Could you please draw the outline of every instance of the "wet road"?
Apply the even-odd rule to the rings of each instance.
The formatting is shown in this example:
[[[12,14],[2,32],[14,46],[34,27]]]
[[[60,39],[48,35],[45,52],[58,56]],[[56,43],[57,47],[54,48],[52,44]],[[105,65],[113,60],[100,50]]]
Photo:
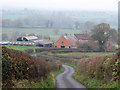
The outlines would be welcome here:
[[[62,65],[65,69],[65,71],[57,76],[56,78],[56,82],[57,88],[85,88],[85,86],[84,86],[72,78],[72,76],[75,71],[72,67],[66,65]]]

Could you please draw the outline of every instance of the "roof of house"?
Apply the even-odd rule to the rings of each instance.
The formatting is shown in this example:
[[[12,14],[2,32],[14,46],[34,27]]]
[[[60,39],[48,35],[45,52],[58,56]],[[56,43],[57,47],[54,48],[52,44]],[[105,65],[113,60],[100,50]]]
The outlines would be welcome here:
[[[52,44],[53,42],[48,40],[42,39],[38,40],[35,40],[34,43],[42,44],[43,45],[48,44]]]
[[[35,36],[23,36],[23,38],[26,38],[28,40],[35,40],[39,38]]]
[[[87,34],[74,34],[77,39],[80,40],[90,40],[92,38]]]
[[[64,38],[73,46],[75,46],[77,41],[77,38],[73,35],[64,35]]]

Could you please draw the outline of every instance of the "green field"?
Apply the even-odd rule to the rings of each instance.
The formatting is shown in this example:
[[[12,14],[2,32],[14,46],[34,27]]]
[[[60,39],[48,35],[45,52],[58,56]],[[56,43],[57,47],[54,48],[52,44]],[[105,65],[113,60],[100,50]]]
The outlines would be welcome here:
[[[7,46],[7,48],[16,50],[23,51],[27,49],[34,49],[39,48],[41,47],[29,46],[21,46],[9,45],[5,45],[6,48]]]
[[[35,34],[45,36],[43,35],[50,36],[52,38],[58,38],[62,35],[67,34],[82,33],[85,33],[80,30],[76,30],[64,29],[60,29],[58,34],[56,34],[54,33],[54,29],[31,29],[33,28],[29,29],[17,28],[3,28],[2,31],[2,33],[9,35],[11,35],[16,32],[28,34],[33,33]]]

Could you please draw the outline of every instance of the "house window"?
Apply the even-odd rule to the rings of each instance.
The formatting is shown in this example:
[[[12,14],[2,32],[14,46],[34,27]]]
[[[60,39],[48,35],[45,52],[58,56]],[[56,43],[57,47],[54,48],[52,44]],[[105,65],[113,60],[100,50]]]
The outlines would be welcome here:
[[[54,47],[57,48],[57,46]]]
[[[64,44],[63,40],[62,42],[62,46]]]
[[[69,48],[71,48],[70,45]]]

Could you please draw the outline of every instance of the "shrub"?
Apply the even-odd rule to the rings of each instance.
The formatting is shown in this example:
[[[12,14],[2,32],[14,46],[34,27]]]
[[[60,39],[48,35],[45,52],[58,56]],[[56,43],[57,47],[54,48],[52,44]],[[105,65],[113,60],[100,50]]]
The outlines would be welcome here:
[[[13,87],[14,85],[14,80],[21,80],[25,79],[29,80],[30,83],[31,81],[36,79],[37,78],[42,79],[40,78],[45,78],[50,71],[50,65],[46,62],[43,60],[39,58],[28,55],[28,54],[21,51],[17,51],[12,49],[9,49],[5,47],[2,47],[2,73],[3,87]]]
[[[113,67],[113,71],[112,76],[113,76],[113,80],[119,80],[120,82],[120,50],[119,50],[114,57]]]

